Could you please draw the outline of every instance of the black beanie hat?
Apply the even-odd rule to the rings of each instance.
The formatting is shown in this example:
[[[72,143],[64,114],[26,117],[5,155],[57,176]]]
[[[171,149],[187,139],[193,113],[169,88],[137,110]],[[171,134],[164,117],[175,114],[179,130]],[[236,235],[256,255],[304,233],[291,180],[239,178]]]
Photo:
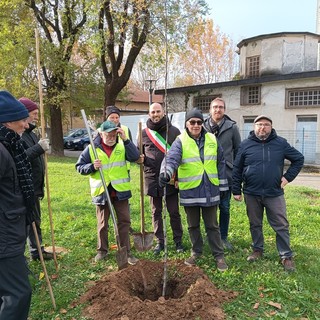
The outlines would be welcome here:
[[[115,106],[108,106],[106,109],[106,119],[108,118],[110,114],[115,113],[119,115],[120,118],[120,112],[119,108],[118,108]]]
[[[189,119],[193,118],[197,118],[202,120],[203,122],[204,120],[203,115],[201,111],[201,110],[195,108],[191,110],[192,111],[187,112],[185,117],[185,121],[186,123]]]
[[[14,97],[7,91],[0,91],[0,123],[12,122],[17,121],[28,118],[30,116],[29,115],[28,111],[24,105]]]

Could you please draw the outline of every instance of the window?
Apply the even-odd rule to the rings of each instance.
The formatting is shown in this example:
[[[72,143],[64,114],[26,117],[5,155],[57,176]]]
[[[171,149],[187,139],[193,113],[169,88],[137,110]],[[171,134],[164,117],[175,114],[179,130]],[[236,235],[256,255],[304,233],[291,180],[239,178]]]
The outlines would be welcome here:
[[[213,100],[218,97],[221,97],[221,95],[213,95],[211,96],[199,96],[194,98],[194,102],[193,104],[194,108],[198,108],[199,109],[204,113],[209,113],[210,109],[210,105],[212,101]]]
[[[252,78],[259,77],[260,73],[260,56],[254,56],[252,57],[248,57],[246,60],[246,75],[248,78]]]
[[[244,86],[246,87],[241,87],[241,105],[259,105],[261,102],[261,86]]]
[[[320,105],[320,87],[316,87],[314,88],[292,89],[288,89],[286,93],[286,108],[312,107],[319,107]]]

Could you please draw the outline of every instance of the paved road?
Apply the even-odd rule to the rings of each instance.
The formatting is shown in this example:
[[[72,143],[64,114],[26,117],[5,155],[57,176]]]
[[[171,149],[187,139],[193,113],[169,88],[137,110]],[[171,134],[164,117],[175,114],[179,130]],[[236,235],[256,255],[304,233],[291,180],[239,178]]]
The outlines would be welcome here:
[[[304,186],[317,189],[320,190],[320,174],[318,173],[303,173],[303,172],[298,175],[296,179],[289,184],[291,185]],[[67,150],[66,148],[64,151],[65,156],[70,157],[79,157],[81,151]]]

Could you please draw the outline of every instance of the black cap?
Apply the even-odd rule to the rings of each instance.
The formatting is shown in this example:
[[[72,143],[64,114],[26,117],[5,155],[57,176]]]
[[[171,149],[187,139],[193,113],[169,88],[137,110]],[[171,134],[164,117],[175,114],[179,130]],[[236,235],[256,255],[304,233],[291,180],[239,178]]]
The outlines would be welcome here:
[[[201,111],[201,110],[195,108],[195,109],[190,110],[192,111],[187,112],[185,117],[185,121],[186,123],[189,119],[193,118],[197,118],[202,120],[203,122],[204,120],[203,115]]]

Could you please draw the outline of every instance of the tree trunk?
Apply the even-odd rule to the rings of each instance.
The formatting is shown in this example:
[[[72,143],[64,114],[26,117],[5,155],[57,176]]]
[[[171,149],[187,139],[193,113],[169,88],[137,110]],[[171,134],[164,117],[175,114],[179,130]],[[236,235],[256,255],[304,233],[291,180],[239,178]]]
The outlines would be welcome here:
[[[50,132],[51,152],[52,154],[58,156],[64,156],[63,136],[62,119],[62,115],[61,108],[53,105],[49,105],[50,115]]]
[[[106,119],[106,115],[105,111],[106,107],[117,104],[116,103],[116,100],[118,95],[125,86],[126,84],[126,82],[122,83],[116,83],[115,81],[111,81],[110,83],[105,82],[105,101],[103,113],[103,118],[104,122]]]

